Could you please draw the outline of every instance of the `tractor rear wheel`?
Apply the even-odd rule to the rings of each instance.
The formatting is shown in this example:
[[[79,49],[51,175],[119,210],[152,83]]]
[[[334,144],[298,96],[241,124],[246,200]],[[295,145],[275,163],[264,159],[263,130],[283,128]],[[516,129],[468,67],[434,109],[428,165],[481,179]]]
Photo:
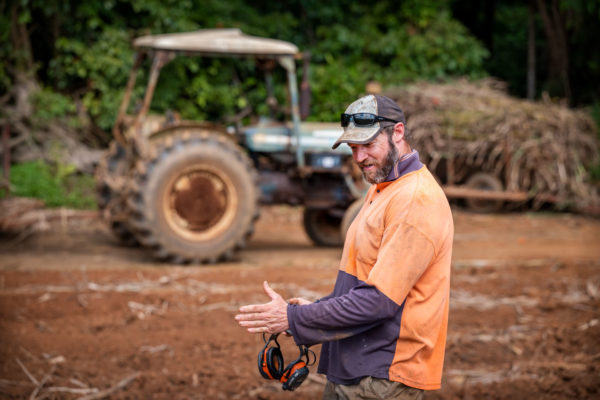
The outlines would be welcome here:
[[[258,216],[258,198],[257,175],[250,160],[239,146],[220,134],[203,131],[183,134],[175,133],[157,142],[153,158],[146,162],[141,162],[136,169],[133,192],[128,202],[137,239],[143,244],[152,248],[158,258],[178,263],[195,262],[214,262],[231,259],[235,250],[242,248],[253,229],[254,223]]]
[[[343,243],[340,228],[342,216],[337,214],[335,210],[325,209],[305,208],[303,218],[303,224],[306,232],[310,239],[318,246],[332,247],[341,246]]]

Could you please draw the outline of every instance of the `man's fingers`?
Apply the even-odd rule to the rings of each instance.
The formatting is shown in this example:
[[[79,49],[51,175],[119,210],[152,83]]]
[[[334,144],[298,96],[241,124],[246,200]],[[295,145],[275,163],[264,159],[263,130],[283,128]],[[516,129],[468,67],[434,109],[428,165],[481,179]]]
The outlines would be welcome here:
[[[241,321],[259,320],[263,320],[263,315],[259,313],[245,313],[243,314],[237,314],[235,317],[236,320]]]
[[[256,304],[243,306],[239,308],[239,311],[243,313],[258,313],[266,311],[266,306],[268,303],[266,304]]]
[[[235,318],[239,325],[247,329],[251,333],[277,333],[282,332],[288,329],[287,314],[286,310],[287,304],[283,298],[269,286],[268,282],[264,280],[263,285],[264,292],[272,299],[269,303],[248,305],[239,308],[239,314],[236,315]]]
[[[248,328],[247,331],[250,333],[272,333],[274,332],[269,332],[269,330],[268,328],[263,326],[263,327],[252,328]]]
[[[253,320],[249,321],[243,320],[238,320],[239,325],[243,327],[263,327],[267,326],[267,325],[266,321],[259,321]]]

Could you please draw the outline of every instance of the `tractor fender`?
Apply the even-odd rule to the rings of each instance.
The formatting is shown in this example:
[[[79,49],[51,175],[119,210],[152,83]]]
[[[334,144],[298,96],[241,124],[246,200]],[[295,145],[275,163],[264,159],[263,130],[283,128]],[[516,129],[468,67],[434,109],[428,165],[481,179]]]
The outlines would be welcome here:
[[[189,132],[189,135],[203,131],[221,135],[231,140],[235,141],[235,137],[227,132],[225,128],[221,125],[209,122],[179,121],[171,123],[149,133],[146,138],[150,142],[154,142],[172,135],[186,135],[186,132]]]

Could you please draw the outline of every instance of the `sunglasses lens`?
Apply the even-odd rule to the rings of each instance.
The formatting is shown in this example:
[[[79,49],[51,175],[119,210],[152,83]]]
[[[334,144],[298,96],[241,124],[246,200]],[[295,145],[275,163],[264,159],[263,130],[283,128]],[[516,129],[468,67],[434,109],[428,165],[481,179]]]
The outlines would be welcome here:
[[[346,127],[349,125],[351,118],[352,120],[352,115],[343,113],[342,115],[341,113],[341,125],[342,127]]]
[[[369,126],[374,125],[376,121],[375,119],[375,115],[366,113],[361,113],[357,114],[353,114],[353,118],[356,126]]]
[[[350,122],[354,121],[354,125],[363,127],[370,126],[374,125],[377,121],[377,116],[373,114],[369,113],[364,113],[350,114],[343,113],[341,116],[341,127],[345,127],[349,126]]]

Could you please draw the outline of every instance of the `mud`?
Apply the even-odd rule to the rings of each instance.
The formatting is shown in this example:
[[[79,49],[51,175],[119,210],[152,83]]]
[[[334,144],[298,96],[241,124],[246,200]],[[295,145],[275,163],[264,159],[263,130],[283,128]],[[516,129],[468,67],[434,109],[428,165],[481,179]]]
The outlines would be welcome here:
[[[99,398],[124,399],[313,399],[321,397],[324,379],[313,364],[308,380],[295,392],[283,392],[279,383],[262,379],[257,370],[257,355],[263,344],[261,336],[248,334],[232,320],[239,305],[267,300],[260,287],[265,278],[285,297],[299,296],[314,299],[329,293],[334,283],[341,248],[313,248],[302,230],[300,209],[286,207],[265,208],[253,238],[235,262],[211,266],[175,266],[155,262],[145,250],[121,246],[101,223],[95,220],[54,226],[52,231],[26,238],[2,237],[0,244],[0,399],[51,399]],[[600,220],[565,214],[526,214],[480,215],[454,211],[456,234],[454,251],[449,332],[442,390],[426,393],[426,399],[594,399],[600,397]],[[298,357],[290,339],[282,339],[284,358],[288,362]]]

